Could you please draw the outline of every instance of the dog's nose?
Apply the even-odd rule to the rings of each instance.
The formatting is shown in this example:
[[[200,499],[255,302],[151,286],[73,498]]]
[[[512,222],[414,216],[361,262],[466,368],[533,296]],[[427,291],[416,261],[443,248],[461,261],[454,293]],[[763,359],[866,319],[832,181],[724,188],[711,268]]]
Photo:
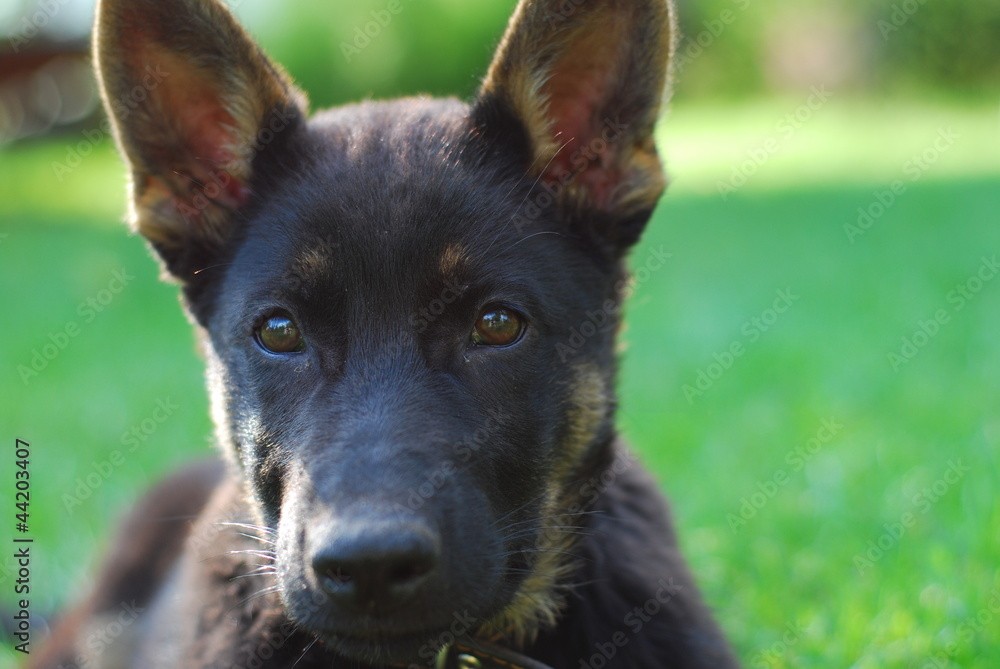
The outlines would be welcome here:
[[[419,525],[390,524],[374,526],[363,524],[341,532],[313,555],[312,567],[322,588],[334,601],[343,606],[371,613],[382,613],[404,604],[414,597],[431,577],[438,564],[440,555],[440,543],[435,534],[425,527]]]

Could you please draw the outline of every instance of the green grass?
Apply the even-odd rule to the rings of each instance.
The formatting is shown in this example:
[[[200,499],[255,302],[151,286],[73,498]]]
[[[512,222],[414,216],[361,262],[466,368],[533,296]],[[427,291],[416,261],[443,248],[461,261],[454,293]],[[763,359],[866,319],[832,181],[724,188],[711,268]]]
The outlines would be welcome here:
[[[1000,355],[991,335],[1000,324],[1000,281],[990,283],[958,313],[946,299],[949,291],[975,274],[982,258],[1000,247],[997,210],[1000,179],[919,185],[874,228],[851,245],[840,227],[870,192],[860,187],[740,196],[727,204],[692,195],[666,201],[646,243],[660,244],[674,253],[671,265],[651,277],[632,300],[623,379],[623,416],[626,429],[676,499],[686,547],[705,587],[748,663],[779,640],[786,623],[802,626],[802,638],[768,667],[911,667],[958,638],[957,625],[987,606],[989,592],[999,587],[1000,507],[996,499]],[[886,356],[940,308],[952,318],[910,362],[894,372]],[[1000,647],[1000,627],[960,644],[954,667],[993,667],[989,649]],[[853,560],[908,511],[917,522],[862,574]],[[742,327],[772,305],[776,290],[788,288],[800,298],[753,344]],[[745,351],[701,396],[683,392],[734,342],[744,343]],[[971,468],[930,507],[913,497],[945,475],[953,459]],[[795,452],[816,438],[826,419],[840,425],[803,467]],[[773,498],[762,497],[741,517],[742,502],[761,490],[776,489]]]
[[[673,254],[668,264],[641,282],[629,305],[621,388],[623,429],[674,498],[683,546],[708,598],[748,667],[993,668],[1000,645],[1000,613],[989,612],[1000,594],[1000,502],[997,497],[1000,379],[1000,280],[990,281],[958,312],[948,296],[1000,250],[1000,118],[995,110],[888,107],[833,101],[765,163],[743,189],[722,200],[715,186],[746,153],[772,135],[775,121],[801,100],[738,108],[677,108],[662,129],[674,184],[632,260],[640,268],[655,246]],[[8,152],[0,162],[0,289],[9,297],[0,360],[4,376],[0,420],[7,438],[32,442],[35,611],[50,611],[82,591],[113,520],[162,472],[209,447],[210,433],[200,361],[173,287],[162,284],[142,242],[115,225],[122,209],[122,171],[106,145],[61,183],[54,183],[50,165],[66,152],[59,144]],[[952,124],[962,137],[853,244],[843,228],[896,178],[911,155],[924,150],[942,124]],[[79,334],[28,384],[16,371],[69,322],[79,324]],[[942,308],[949,318],[911,360],[894,371],[887,357]],[[88,499],[67,510],[64,497],[117,450],[124,458]],[[152,418],[158,400],[170,400],[179,407],[132,453],[122,433]],[[120,268],[135,278],[89,323],[80,305],[100,295]],[[744,350],[698,397],[684,391],[736,342]],[[856,559],[910,513],[914,521],[898,539],[883,539],[884,555],[859,571]],[[786,288],[797,298],[754,342],[749,331]],[[838,426],[801,461],[797,457],[826,422]],[[951,483],[943,483],[953,460],[971,468]],[[10,601],[10,581],[0,566],[0,601]],[[926,503],[922,491],[937,484],[941,499]],[[0,666],[12,664],[10,651],[0,649]],[[962,625],[991,616],[978,631]]]

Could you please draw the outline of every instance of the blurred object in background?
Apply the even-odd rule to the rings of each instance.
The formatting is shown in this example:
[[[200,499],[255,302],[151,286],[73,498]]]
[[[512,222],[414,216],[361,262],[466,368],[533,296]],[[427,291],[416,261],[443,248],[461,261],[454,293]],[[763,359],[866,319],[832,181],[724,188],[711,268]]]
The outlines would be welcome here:
[[[856,97],[944,97],[992,101],[1000,91],[1000,2],[972,0],[843,0],[677,0],[682,34],[678,56],[678,102],[702,99],[753,99],[825,86]],[[270,0],[229,0],[230,6],[309,93],[316,109],[364,98],[385,98],[405,94],[472,96],[515,0],[490,0],[473,4],[465,0]],[[0,144],[63,129],[97,126],[97,98],[86,57],[94,0],[0,0]]]
[[[0,0],[0,97],[0,145],[92,122],[97,113],[98,97],[90,70],[87,43],[93,2],[89,0]]]
[[[807,89],[811,86],[827,86],[839,89],[845,87],[857,89],[867,83],[867,64],[871,59],[870,39],[866,39],[858,17],[843,6],[829,6],[809,8],[787,5],[770,17],[763,36],[763,52],[761,61],[762,77],[770,89],[778,91]]]
[[[0,145],[21,139],[43,135],[51,131],[75,127],[96,115],[98,96],[90,74],[89,60],[82,46],[76,49],[66,45],[40,44],[29,52],[18,54],[0,51]]]
[[[994,95],[1000,91],[1000,3],[995,0],[874,0],[852,0],[867,12],[866,19],[873,28],[882,80],[899,87],[921,89],[934,88],[978,96],[983,93]]]
[[[864,96],[923,95],[933,91],[953,96],[980,98],[1000,93],[1000,2],[972,0],[844,0],[677,0],[683,41],[679,45],[681,70],[678,98],[703,97],[753,97],[816,85],[829,85]]]

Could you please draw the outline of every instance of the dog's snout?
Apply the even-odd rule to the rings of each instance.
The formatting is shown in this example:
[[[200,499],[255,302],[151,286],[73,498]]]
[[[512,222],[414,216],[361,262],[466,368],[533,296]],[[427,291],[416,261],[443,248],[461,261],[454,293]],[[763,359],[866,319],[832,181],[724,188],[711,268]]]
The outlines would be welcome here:
[[[421,525],[399,524],[359,525],[339,533],[313,554],[312,568],[321,587],[338,605],[371,613],[383,613],[406,603],[419,594],[422,588],[431,578],[439,563],[440,541],[430,529]]]

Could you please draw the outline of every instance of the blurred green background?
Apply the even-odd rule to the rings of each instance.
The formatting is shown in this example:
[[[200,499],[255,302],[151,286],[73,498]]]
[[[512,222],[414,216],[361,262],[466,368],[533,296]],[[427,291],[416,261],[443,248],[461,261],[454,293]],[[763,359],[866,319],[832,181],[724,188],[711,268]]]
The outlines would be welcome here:
[[[1000,3],[910,0],[684,0],[678,85],[658,138],[673,182],[632,261],[637,270],[661,246],[673,256],[665,267],[644,277],[629,305],[621,388],[623,429],[674,499],[684,548],[711,604],[748,667],[985,669],[1000,666],[1000,412],[1000,281],[995,281],[1000,250]],[[33,612],[47,615],[82,594],[113,525],[142,490],[171,468],[210,449],[211,434],[200,363],[174,287],[161,283],[146,247],[123,228],[125,172],[100,126],[83,51],[92,8],[86,0],[0,1],[0,293],[6,295],[0,352],[3,542],[14,533],[14,439],[32,443]],[[359,39],[385,0],[244,2],[235,8],[275,59],[285,64],[318,108],[360,98],[409,94],[472,96],[514,4],[513,0],[402,0],[403,12]],[[0,605],[13,603],[11,543],[0,547]],[[59,350],[35,376],[21,374],[50,343]],[[0,666],[15,666],[15,653],[0,644]]]

